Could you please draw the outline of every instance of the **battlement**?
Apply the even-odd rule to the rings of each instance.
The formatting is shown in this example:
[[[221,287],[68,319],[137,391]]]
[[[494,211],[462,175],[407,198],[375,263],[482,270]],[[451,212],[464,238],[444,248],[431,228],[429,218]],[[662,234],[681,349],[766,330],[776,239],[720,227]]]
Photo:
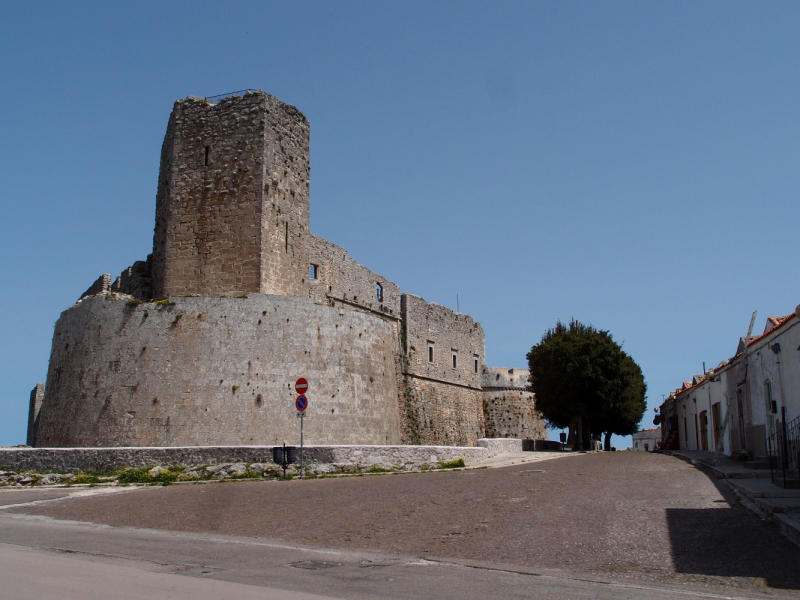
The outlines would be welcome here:
[[[153,295],[157,298],[173,295],[235,295],[251,292],[296,296],[308,296],[309,166],[309,122],[297,109],[262,91],[224,98],[217,103],[191,96],[175,102],[162,148],[157,197],[152,268]]]
[[[485,367],[483,374],[483,388],[516,389],[520,389],[524,390],[531,387],[530,378],[530,370],[522,369],[495,367]]]

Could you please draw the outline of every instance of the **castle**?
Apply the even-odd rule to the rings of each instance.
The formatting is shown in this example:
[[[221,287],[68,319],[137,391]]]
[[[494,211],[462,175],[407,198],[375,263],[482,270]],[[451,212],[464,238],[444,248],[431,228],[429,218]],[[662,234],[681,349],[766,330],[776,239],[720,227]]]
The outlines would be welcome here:
[[[216,100],[190,96],[174,104],[162,148],[152,255],[128,268],[115,280],[104,274],[56,322],[46,385],[38,384],[31,394],[28,444],[40,447],[264,445],[295,441],[297,434],[294,381],[302,375],[309,383],[305,441],[310,444],[405,444],[472,445],[481,437],[546,438],[543,420],[535,408],[526,370],[486,368],[483,327],[469,316],[400,291],[398,286],[350,258],[345,250],[309,232],[309,123],[302,113],[261,90]]]

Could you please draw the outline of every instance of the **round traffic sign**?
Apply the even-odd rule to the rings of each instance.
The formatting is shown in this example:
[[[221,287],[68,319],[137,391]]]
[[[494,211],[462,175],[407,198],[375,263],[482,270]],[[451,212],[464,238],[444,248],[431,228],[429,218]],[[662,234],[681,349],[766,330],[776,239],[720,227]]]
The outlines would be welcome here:
[[[304,378],[300,378],[296,381],[295,388],[298,394],[304,394],[308,389],[308,381]]]
[[[308,405],[308,401],[306,397],[302,395],[300,395],[296,400],[296,409],[301,412],[305,411]]]

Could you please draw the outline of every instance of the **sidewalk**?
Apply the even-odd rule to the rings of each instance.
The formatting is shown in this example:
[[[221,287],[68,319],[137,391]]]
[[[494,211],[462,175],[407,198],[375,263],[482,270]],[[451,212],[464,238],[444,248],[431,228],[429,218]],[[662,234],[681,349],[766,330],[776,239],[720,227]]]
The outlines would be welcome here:
[[[573,456],[581,456],[587,454],[584,452],[575,452],[567,451],[563,452],[553,451],[522,451],[518,452],[508,452],[499,454],[489,458],[469,463],[467,468],[471,469],[504,467],[519,464],[536,462]]]
[[[701,464],[711,470],[718,479],[740,479],[771,478],[770,468],[762,468],[753,464],[734,460],[720,453],[705,451],[674,450],[665,452],[667,453],[687,459],[694,464]]]
[[[759,468],[734,460],[729,457],[712,452],[679,450],[664,452],[689,461],[693,464],[710,470],[717,479],[722,479],[734,492],[744,506],[764,519],[774,521],[783,535],[800,547],[800,489],[786,489],[771,482],[771,472],[769,468]]]

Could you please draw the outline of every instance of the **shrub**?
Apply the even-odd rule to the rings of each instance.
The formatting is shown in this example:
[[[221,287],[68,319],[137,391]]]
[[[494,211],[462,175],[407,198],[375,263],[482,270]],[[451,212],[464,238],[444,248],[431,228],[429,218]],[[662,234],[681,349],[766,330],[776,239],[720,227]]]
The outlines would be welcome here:
[[[149,475],[149,469],[145,467],[146,468],[127,469],[120,473],[118,477],[119,484],[138,483],[171,483],[177,480],[179,474],[170,470],[163,471],[154,476]]]
[[[79,473],[73,477],[70,483],[75,484],[96,484],[99,482],[99,478],[95,475],[90,473]]]

